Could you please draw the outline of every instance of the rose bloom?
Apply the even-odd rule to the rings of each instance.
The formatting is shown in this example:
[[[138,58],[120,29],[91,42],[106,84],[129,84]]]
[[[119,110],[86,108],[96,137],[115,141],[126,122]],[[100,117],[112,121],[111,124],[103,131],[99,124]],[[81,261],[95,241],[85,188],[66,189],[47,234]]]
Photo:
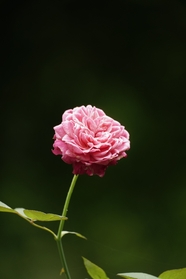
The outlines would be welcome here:
[[[114,165],[122,158],[127,156],[126,152],[124,152],[130,148],[129,134],[119,122],[106,115],[103,110],[97,108],[94,106],[89,105],[85,106],[77,107],[73,109],[66,110],[62,116],[62,123],[54,127],[54,131],[55,131],[53,148],[52,152],[56,155],[61,155],[63,161],[73,166],[73,174],[80,174],[97,175],[101,177],[104,176],[106,169],[109,165]]]

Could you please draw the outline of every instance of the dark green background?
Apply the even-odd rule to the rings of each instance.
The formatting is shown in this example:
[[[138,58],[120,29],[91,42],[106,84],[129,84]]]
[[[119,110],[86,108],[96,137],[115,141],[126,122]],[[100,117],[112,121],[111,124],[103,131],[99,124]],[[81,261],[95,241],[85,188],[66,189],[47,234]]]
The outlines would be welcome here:
[[[109,277],[114,279],[117,272],[141,271],[157,275],[168,269],[186,267],[186,174],[185,170],[186,142],[185,122],[186,64],[186,8],[185,1],[146,0],[98,1],[47,1],[1,1],[1,17],[4,21],[1,25],[1,99],[1,169],[0,200],[13,207],[21,207],[60,214],[72,176],[72,167],[62,162],[59,156],[54,156],[51,151],[53,140],[53,127],[61,122],[61,115],[67,109],[77,106],[91,104],[103,109],[107,114],[121,122],[131,134],[131,148],[126,159],[121,160],[117,166],[109,167],[104,178],[83,176],[79,178],[71,203],[65,229],[79,232],[88,237],[87,241],[69,235],[65,237],[64,244],[73,279],[88,278],[83,266],[81,256],[86,257],[106,270]],[[10,214],[0,213],[0,278],[5,279],[15,278],[24,279],[51,279],[59,278],[60,264],[56,245],[51,236],[45,232],[31,226],[22,219]],[[57,222],[48,225],[57,232]]]

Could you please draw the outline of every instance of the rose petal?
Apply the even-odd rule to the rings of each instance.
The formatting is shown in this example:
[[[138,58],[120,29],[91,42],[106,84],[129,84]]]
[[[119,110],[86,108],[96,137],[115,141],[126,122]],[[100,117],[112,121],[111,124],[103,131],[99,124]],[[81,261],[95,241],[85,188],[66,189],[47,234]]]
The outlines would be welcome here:
[[[116,164],[118,160],[127,156],[126,151],[130,149],[129,132],[119,122],[106,115],[103,110],[97,108],[90,105],[77,107],[73,109],[66,110],[62,116],[62,122],[58,125],[54,127],[55,134],[54,136],[53,153],[56,155],[61,155],[64,162],[73,165],[73,173],[76,174],[98,175],[102,177],[105,173],[107,167],[110,165]]]

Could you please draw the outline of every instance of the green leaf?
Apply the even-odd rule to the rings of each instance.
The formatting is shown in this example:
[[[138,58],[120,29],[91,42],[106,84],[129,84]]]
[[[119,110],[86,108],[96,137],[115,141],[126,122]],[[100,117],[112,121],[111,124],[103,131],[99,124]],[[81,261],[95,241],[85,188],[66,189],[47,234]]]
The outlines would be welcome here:
[[[14,209],[10,208],[9,206],[4,203],[0,201],[0,211],[2,212],[6,212],[15,213]]]
[[[49,232],[50,233],[56,238],[56,234],[52,231],[46,227],[38,225],[39,224],[34,223],[34,221],[51,221],[60,220],[64,218],[63,216],[52,214],[47,214],[39,211],[31,210],[27,210],[23,208],[19,208],[13,209],[9,207],[9,206],[2,202],[0,202],[0,211],[3,212],[7,212],[16,214],[23,218],[31,224],[36,227],[44,230]]]
[[[79,233],[75,232],[67,231],[62,231],[61,233],[61,237],[62,237],[67,234],[74,234],[79,237],[84,239],[88,239],[87,238]]]
[[[89,275],[94,279],[109,279],[104,271],[105,270],[103,270],[99,267],[91,262],[85,258],[83,257],[84,264]]]
[[[155,277],[155,276],[144,273],[138,273],[135,272],[131,273],[122,273],[116,274],[126,279],[158,279],[158,277]]]
[[[24,218],[27,219],[31,220],[31,219],[26,216],[24,212],[25,209],[23,208],[15,208],[14,213],[18,214],[19,216]],[[32,221],[33,221],[34,220],[32,220]]]
[[[28,219],[32,221],[59,221],[63,219],[67,219],[67,218],[60,215],[53,214],[51,213],[45,213],[40,211],[32,210],[28,210],[23,208],[19,208],[13,209],[4,203],[2,202],[0,202],[0,211],[3,212],[7,212],[16,214],[28,220]]]
[[[170,270],[166,271],[159,275],[159,278],[164,279],[186,279],[186,268],[181,268],[183,269],[178,269]]]
[[[67,219],[67,218],[62,216],[50,213],[46,213],[39,211],[34,210],[30,210],[24,209],[23,211],[27,218],[32,219],[30,220],[41,221],[57,221],[65,219]]]

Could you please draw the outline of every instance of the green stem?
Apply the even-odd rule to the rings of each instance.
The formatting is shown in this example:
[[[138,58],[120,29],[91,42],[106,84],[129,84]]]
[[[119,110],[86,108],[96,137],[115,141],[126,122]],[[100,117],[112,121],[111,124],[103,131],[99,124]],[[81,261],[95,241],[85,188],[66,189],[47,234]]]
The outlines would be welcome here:
[[[64,252],[61,238],[62,238],[61,234],[63,230],[65,221],[64,218],[62,221],[61,219],[59,226],[57,235],[56,240],[58,249],[61,262],[64,269],[64,271],[66,275],[67,279],[71,279],[71,278],[68,267],[65,256]],[[66,217],[70,201],[75,185],[78,177],[78,175],[74,175],[68,192],[67,195],[63,209],[62,216]]]

